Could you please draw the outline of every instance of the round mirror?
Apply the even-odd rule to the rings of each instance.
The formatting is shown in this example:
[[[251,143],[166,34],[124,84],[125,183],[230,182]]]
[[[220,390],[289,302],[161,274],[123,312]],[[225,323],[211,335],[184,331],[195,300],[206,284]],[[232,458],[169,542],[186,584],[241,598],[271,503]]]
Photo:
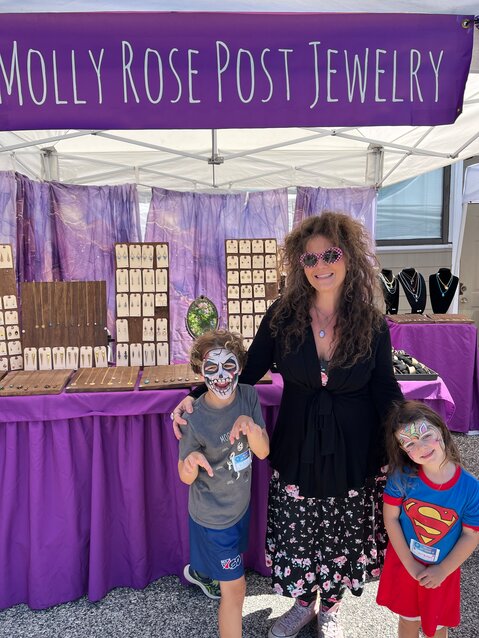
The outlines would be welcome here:
[[[215,330],[218,326],[218,312],[214,303],[205,296],[201,295],[192,302],[187,311],[186,318],[186,329],[191,337],[196,338],[208,331]]]

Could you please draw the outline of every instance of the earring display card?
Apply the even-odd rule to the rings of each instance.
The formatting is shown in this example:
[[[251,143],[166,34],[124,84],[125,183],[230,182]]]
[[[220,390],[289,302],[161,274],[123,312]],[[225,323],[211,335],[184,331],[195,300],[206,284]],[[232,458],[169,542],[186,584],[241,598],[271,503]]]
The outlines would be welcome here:
[[[99,368],[85,368],[77,371],[72,378],[66,388],[66,392],[70,393],[77,392],[99,392],[122,391],[129,391],[134,390],[138,376],[139,371],[139,367],[135,366],[131,367],[120,367]]]
[[[74,370],[45,370],[41,371],[37,370],[32,371],[26,370],[21,371],[8,373],[0,382],[0,396],[30,396],[35,395],[58,394],[62,392]]]
[[[278,248],[276,239],[271,238],[263,239],[229,239],[225,241],[226,267],[227,321],[228,329],[233,332],[241,333],[244,338],[245,347],[249,347],[263,317],[266,310],[277,297],[279,292]]]
[[[129,365],[138,366],[152,365],[169,362],[169,249],[167,243],[115,244],[116,282],[117,337],[116,358],[117,366],[125,367]]]
[[[105,281],[65,281],[63,282],[25,282],[21,284],[23,340],[24,348],[28,348],[29,368],[35,364],[40,369],[60,369],[93,366],[93,348],[107,348],[107,302]],[[28,360],[24,356],[25,368]],[[37,351],[34,359],[33,350]],[[87,358],[86,352],[92,353]]]

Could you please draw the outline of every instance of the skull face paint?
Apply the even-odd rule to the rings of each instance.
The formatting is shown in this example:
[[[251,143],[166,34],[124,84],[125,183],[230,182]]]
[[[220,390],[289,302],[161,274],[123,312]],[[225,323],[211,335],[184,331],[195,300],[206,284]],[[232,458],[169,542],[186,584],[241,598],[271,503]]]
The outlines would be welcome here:
[[[225,400],[229,398],[235,390],[237,385],[240,371],[240,367],[236,355],[224,348],[219,348],[210,351],[206,354],[202,366],[202,371],[207,387],[220,399]]]

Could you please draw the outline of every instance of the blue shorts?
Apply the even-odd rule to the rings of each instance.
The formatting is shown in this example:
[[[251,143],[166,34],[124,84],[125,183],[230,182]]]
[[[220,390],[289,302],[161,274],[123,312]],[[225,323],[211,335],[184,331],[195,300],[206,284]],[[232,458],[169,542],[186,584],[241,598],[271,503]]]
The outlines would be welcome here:
[[[244,575],[244,569],[242,553],[247,550],[249,534],[250,507],[242,517],[235,525],[225,529],[214,529],[201,526],[189,517],[190,561],[192,568],[204,575],[219,581],[230,581],[238,579]]]

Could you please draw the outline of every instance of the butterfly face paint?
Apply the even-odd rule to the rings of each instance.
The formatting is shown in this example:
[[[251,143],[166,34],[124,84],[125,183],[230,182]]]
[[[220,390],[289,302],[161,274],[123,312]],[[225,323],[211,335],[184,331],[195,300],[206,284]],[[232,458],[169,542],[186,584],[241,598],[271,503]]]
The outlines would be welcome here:
[[[225,400],[229,398],[236,388],[240,371],[240,367],[236,355],[224,348],[210,350],[205,356],[202,367],[202,371],[207,387],[220,399]]]

